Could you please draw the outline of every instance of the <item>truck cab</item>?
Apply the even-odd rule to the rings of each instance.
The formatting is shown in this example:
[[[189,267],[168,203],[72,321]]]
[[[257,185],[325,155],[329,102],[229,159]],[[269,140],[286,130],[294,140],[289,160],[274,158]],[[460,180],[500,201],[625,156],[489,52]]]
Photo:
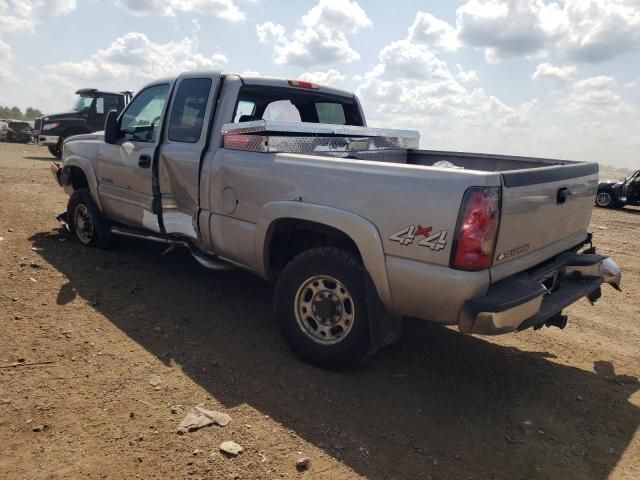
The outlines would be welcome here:
[[[91,88],[76,90],[77,98],[70,111],[46,115],[36,120],[35,131],[38,145],[46,146],[54,157],[61,158],[62,152],[62,145],[65,139],[74,135],[93,132],[103,130],[106,114],[113,109],[120,114],[132,97],[132,92],[109,92]]]
[[[345,125],[365,125],[365,120],[359,103],[353,94],[304,82],[292,81],[293,86],[286,80],[193,72],[178,77],[152,83],[140,91],[120,116],[111,115],[112,125],[106,124],[105,141],[97,145],[96,170],[102,207],[108,216],[131,226],[149,229],[157,233],[182,235],[197,243],[205,240],[194,221],[199,211],[212,209],[217,202],[228,202],[232,190],[227,191],[226,200],[216,196],[227,186],[212,186],[206,179],[211,173],[208,169],[223,146],[222,125],[232,122],[246,123],[258,119],[277,119],[292,122],[335,122]],[[211,188],[221,189],[212,193]]]

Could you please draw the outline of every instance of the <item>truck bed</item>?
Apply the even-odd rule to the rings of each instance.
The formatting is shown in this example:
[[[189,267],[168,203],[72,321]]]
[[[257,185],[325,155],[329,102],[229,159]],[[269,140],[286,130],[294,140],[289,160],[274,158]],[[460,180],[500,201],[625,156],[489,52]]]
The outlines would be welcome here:
[[[529,169],[561,165],[569,165],[583,162],[573,162],[564,160],[488,154],[462,152],[412,149],[407,152],[407,163],[414,165],[432,166],[439,162],[448,162],[455,166],[466,169],[479,171],[494,172],[501,172],[515,170]]]

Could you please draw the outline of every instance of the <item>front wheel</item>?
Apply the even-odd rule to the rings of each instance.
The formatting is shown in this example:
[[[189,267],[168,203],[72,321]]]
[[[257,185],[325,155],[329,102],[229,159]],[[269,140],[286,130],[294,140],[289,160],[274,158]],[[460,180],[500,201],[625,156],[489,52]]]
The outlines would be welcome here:
[[[365,276],[366,272],[355,256],[342,249],[327,247],[305,251],[289,262],[279,277],[275,295],[275,309],[284,339],[297,356],[310,363],[325,368],[343,368],[358,363],[369,355],[372,350],[367,307]]]
[[[49,145],[48,148],[49,151],[55,158],[60,159],[62,158],[62,145],[64,141],[65,140],[61,137],[56,145]]]
[[[67,207],[67,221],[70,230],[81,244],[88,246],[94,246],[100,248],[107,248],[110,244],[111,237],[109,232],[108,223],[105,217],[99,211],[92,198],[87,188],[77,190],[70,196]]]
[[[606,190],[598,191],[596,198],[596,205],[601,208],[613,208],[614,204],[612,193]]]

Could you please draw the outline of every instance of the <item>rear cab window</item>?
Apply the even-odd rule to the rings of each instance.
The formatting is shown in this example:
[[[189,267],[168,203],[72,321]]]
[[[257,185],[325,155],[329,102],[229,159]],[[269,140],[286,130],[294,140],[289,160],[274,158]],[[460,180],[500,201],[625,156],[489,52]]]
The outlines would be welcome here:
[[[314,91],[291,88],[246,85],[241,88],[233,118],[234,123],[262,120],[272,120],[294,122],[323,123],[341,125],[363,126],[364,122],[358,105],[354,99],[350,97]]]
[[[319,102],[315,104],[318,117],[320,123],[334,124],[339,125],[346,125],[346,119],[343,105],[339,103]]]

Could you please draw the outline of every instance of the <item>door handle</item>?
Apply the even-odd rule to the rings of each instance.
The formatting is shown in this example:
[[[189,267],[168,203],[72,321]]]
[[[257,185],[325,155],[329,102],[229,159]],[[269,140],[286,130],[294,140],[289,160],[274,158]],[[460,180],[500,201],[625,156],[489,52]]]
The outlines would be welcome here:
[[[149,168],[151,165],[151,156],[147,155],[142,155],[139,157],[138,166],[141,168]]]
[[[560,189],[559,189],[557,193],[557,204],[561,204],[565,203],[568,198],[572,195],[572,193],[568,188],[564,187]]]

